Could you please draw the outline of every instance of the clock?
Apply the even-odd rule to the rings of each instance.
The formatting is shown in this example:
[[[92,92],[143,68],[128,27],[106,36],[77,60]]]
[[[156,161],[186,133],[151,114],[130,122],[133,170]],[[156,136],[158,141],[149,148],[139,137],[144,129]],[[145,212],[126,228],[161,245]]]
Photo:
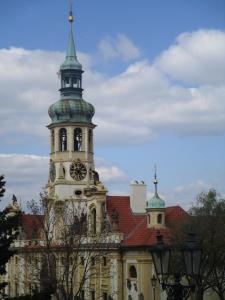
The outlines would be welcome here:
[[[56,177],[56,172],[55,165],[51,160],[50,165],[50,178],[51,182],[54,182]]]
[[[70,175],[73,179],[78,181],[82,180],[86,177],[87,173],[87,170],[84,164],[78,161],[79,162],[75,162],[71,163],[70,168]]]

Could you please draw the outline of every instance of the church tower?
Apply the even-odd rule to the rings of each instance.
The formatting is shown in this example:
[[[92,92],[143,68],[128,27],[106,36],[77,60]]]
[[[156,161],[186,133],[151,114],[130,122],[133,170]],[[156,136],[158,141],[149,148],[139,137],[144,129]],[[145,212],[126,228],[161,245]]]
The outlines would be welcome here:
[[[68,201],[84,203],[87,208],[87,215],[92,216],[94,224],[95,222],[94,230],[100,229],[100,225],[98,226],[97,221],[102,222],[102,217],[104,214],[104,208],[102,209],[105,203],[106,193],[104,186],[100,183],[98,174],[95,170],[94,160],[93,131],[96,126],[91,122],[95,112],[93,105],[87,102],[83,99],[82,76],[83,73],[82,66],[77,58],[73,34],[73,14],[71,9],[69,16],[70,30],[66,58],[60,67],[59,74],[61,79],[60,100],[49,107],[49,115],[52,122],[48,127],[50,131],[50,159],[48,189],[48,200],[56,207],[63,207]]]
[[[52,122],[48,127],[51,133],[50,174],[50,186],[54,187],[55,193],[60,199],[73,197],[74,193],[78,195],[82,193],[84,188],[89,186],[94,183],[93,134],[93,130],[95,126],[92,122],[92,118],[94,114],[94,106],[82,99],[82,66],[77,59],[72,29],[73,19],[72,11],[70,12],[69,21],[71,25],[66,58],[60,67],[61,87],[59,91],[61,96],[59,101],[50,106],[49,113]]]

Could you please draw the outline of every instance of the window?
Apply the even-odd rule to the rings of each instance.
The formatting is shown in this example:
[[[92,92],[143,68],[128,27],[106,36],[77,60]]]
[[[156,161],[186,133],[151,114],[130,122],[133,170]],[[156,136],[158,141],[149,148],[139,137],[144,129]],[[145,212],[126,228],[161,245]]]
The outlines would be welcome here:
[[[59,149],[60,147],[60,151],[67,151],[67,130],[65,128],[61,128],[59,132],[59,137],[60,145]]]
[[[96,211],[95,207],[92,211],[92,230],[93,234],[96,234]]]
[[[75,128],[74,131],[74,151],[81,151],[82,139],[82,132],[81,128]]]
[[[64,257],[61,257],[61,265],[64,265],[65,261]]]
[[[52,153],[54,150],[55,142],[54,133],[54,129],[52,129],[51,132],[51,141]]]
[[[91,265],[94,266],[95,264],[95,257],[92,257],[91,260]]]
[[[95,300],[95,291],[91,291],[91,300]]]
[[[69,87],[70,85],[70,78],[69,77],[65,77],[64,82],[64,87]]]
[[[148,221],[149,225],[151,223],[151,219],[149,214],[148,216]]]
[[[103,295],[103,300],[108,300],[108,296],[106,292],[104,292]]]
[[[131,265],[133,266],[130,266],[129,273],[130,278],[137,278],[137,272],[135,266]]]
[[[72,79],[72,87],[75,88],[80,88],[81,87],[81,83],[80,79],[76,78],[72,78],[71,81]]]
[[[15,295],[18,296],[18,284],[19,283],[15,282]]]
[[[161,224],[162,222],[162,214],[158,214],[157,219],[158,224]]]
[[[107,259],[104,255],[103,260],[103,266],[106,266],[107,264]]]
[[[92,152],[93,151],[92,147],[93,139],[93,133],[91,129],[89,129],[88,134],[88,146],[89,152]]]

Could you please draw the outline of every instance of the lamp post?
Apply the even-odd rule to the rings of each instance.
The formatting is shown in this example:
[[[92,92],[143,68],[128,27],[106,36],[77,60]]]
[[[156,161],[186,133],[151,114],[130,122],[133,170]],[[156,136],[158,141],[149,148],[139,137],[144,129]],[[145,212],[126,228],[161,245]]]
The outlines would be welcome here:
[[[184,275],[194,280],[199,276],[202,250],[196,245],[196,239],[194,233],[189,233],[187,241],[184,246],[181,250],[183,256],[185,267],[185,273],[181,275],[178,273],[174,274],[170,274],[169,269],[170,265],[171,251],[170,247],[164,244],[163,236],[159,234],[157,236],[157,242],[155,246],[150,249],[156,273],[157,278],[162,287],[162,289],[166,291],[168,300],[186,300],[190,294],[195,288],[195,284],[187,285],[180,284],[181,279]]]
[[[151,283],[153,290],[153,300],[155,300],[155,292],[157,281],[157,279],[153,273],[153,277],[151,279]]]

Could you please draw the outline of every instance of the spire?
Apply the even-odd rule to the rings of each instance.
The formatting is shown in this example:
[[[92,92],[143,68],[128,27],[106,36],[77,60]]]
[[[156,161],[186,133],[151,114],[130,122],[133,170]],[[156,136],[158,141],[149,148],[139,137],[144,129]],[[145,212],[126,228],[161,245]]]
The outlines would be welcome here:
[[[82,70],[82,66],[79,62],[77,58],[76,53],[75,44],[73,34],[73,23],[74,19],[72,10],[72,6],[70,10],[68,20],[70,24],[70,29],[68,43],[67,51],[65,60],[63,63],[60,68],[61,70],[70,69],[75,69]]]
[[[157,187],[158,183],[157,176],[157,167],[155,163],[155,170],[154,181],[153,182],[155,186],[155,196],[158,197],[158,192]]]

